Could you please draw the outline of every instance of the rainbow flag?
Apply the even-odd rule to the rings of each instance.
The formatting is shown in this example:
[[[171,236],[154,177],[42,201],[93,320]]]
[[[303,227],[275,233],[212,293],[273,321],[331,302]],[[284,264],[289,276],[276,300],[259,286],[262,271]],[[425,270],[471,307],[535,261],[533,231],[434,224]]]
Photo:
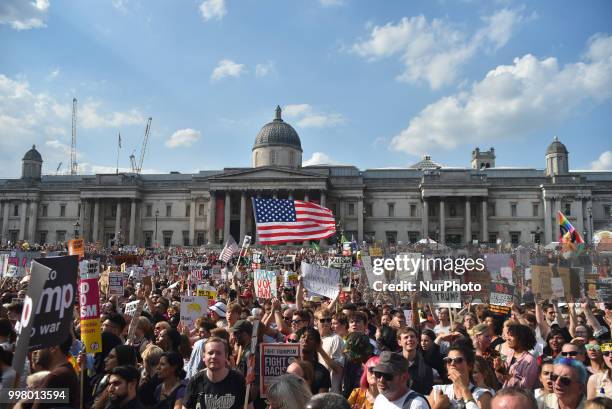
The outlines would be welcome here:
[[[562,212],[559,211],[557,216],[559,225],[559,243],[568,245],[573,248],[575,248],[574,244],[584,244],[584,240],[580,234],[573,226],[565,216]]]

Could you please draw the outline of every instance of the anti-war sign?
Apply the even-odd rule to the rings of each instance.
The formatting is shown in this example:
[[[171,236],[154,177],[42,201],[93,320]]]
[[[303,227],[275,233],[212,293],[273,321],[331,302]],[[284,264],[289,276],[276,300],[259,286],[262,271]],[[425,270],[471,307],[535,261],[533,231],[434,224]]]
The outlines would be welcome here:
[[[199,318],[206,315],[208,312],[208,298],[201,296],[195,296],[189,297],[183,296],[185,297],[181,297],[180,314],[180,320],[184,327],[191,328],[195,325],[195,321]]]
[[[340,275],[339,270],[306,263],[302,261],[301,266],[304,288],[308,291],[309,295],[317,295],[327,297],[333,300],[339,293],[338,285],[340,281]]]
[[[68,336],[73,317],[73,309],[76,293],[78,270],[78,256],[66,256],[64,257],[53,257],[38,259],[32,264],[31,278],[24,304],[21,320],[21,331],[18,338],[13,363],[13,367],[18,374],[22,372],[26,354],[28,350],[35,350],[58,345],[65,341]]]
[[[262,299],[269,299],[273,297],[277,297],[277,286],[276,271],[268,271],[260,269],[254,270],[254,277],[255,297]]]

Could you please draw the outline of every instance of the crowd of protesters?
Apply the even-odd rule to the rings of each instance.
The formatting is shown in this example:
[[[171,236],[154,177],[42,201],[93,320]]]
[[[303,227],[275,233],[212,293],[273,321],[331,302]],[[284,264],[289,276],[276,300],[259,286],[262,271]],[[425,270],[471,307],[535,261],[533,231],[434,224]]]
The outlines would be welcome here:
[[[102,352],[87,355],[79,338],[80,323],[77,308],[71,333],[63,344],[29,353],[23,377],[16,376],[12,360],[28,279],[3,279],[0,327],[0,381],[3,388],[69,388],[69,404],[18,402],[15,407],[32,408],[212,409],[263,408],[279,409],[326,408],[379,409],[390,408],[429,409],[612,409],[612,300],[573,300],[563,303],[534,294],[528,299],[529,287],[524,285],[509,314],[503,315],[489,310],[488,304],[465,303],[460,310],[424,303],[416,292],[401,298],[375,294],[361,282],[332,300],[306,294],[301,276],[295,286],[281,280],[277,298],[256,299],[252,276],[253,267],[248,262],[237,265],[238,253],[227,264],[219,259],[219,249],[131,249],[133,265],[142,265],[143,259],[164,260],[164,269],[156,269],[148,284],[128,276],[125,281],[123,298],[100,293]],[[216,288],[217,298],[209,301],[209,313],[199,318],[193,327],[183,325],[180,318],[180,297],[192,293],[199,284],[186,279],[189,271],[180,267],[192,263],[223,270],[223,278],[209,276],[202,279]],[[300,343],[300,356],[268,387],[265,399],[259,389],[260,366],[258,348],[260,343]],[[291,253],[296,261],[281,267],[299,273],[300,260],[323,265],[335,252],[296,248],[285,250],[260,249],[271,263]],[[102,269],[120,269],[116,258],[128,256],[119,249],[91,249],[87,257],[100,259]],[[136,319],[124,313],[125,303],[140,300],[144,307]],[[557,253],[537,251],[530,259],[557,263]],[[598,259],[606,277],[612,278],[608,263]],[[31,249],[63,252],[61,247],[50,249],[37,247]],[[241,254],[248,261],[250,252]]]

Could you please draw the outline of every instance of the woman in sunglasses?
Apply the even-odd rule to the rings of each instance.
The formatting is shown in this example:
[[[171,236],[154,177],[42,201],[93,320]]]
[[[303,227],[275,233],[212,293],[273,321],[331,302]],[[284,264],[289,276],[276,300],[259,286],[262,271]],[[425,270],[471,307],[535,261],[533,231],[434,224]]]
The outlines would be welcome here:
[[[360,386],[352,391],[348,399],[349,404],[351,405],[351,409],[372,409],[376,398],[378,395],[378,391],[376,383],[376,379],[374,373],[374,368],[379,361],[379,356],[372,356],[364,365],[364,370],[360,380]]]
[[[445,385],[434,385],[433,389],[428,398],[429,403],[432,409],[490,409],[490,405],[493,393],[490,389],[486,388],[478,387],[473,383],[472,374],[475,359],[475,355],[472,349],[466,344],[461,344],[457,343],[452,345],[449,349],[447,357],[444,358],[444,362],[447,368],[448,377],[453,383]]]
[[[602,372],[607,372],[608,369],[604,361],[600,343],[598,339],[591,337],[585,345],[586,353],[590,363],[587,369],[590,374],[594,374]]]
[[[612,399],[612,342],[602,344],[600,347],[601,351],[606,368],[606,371],[593,374],[588,380],[587,389],[587,399],[592,399],[599,396],[604,396]]]

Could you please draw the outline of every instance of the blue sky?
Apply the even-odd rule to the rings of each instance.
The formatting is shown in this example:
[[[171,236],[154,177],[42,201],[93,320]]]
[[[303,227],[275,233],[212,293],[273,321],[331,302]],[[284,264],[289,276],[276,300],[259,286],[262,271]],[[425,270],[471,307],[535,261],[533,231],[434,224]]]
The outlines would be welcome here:
[[[139,157],[147,117],[153,117],[151,134],[143,166],[145,172],[193,171],[250,165],[252,144],[259,129],[273,118],[276,104],[284,108],[283,118],[295,127],[301,137],[305,164],[324,163],[354,164],[361,169],[410,166],[426,153],[442,165],[468,167],[472,149],[495,147],[498,166],[543,168],[545,150],[555,135],[568,146],[571,169],[612,169],[612,3],[606,0],[581,2],[552,1],[425,0],[421,1],[305,0],[206,0],[176,1],[114,0],[102,1],[6,0],[0,3],[0,145],[1,177],[19,177],[21,156],[35,143],[43,156],[45,173],[53,173],[61,161],[61,172],[69,169],[72,98],[78,98],[78,159],[81,173],[115,172],[118,132],[123,136],[118,166],[127,171],[132,151]]]

